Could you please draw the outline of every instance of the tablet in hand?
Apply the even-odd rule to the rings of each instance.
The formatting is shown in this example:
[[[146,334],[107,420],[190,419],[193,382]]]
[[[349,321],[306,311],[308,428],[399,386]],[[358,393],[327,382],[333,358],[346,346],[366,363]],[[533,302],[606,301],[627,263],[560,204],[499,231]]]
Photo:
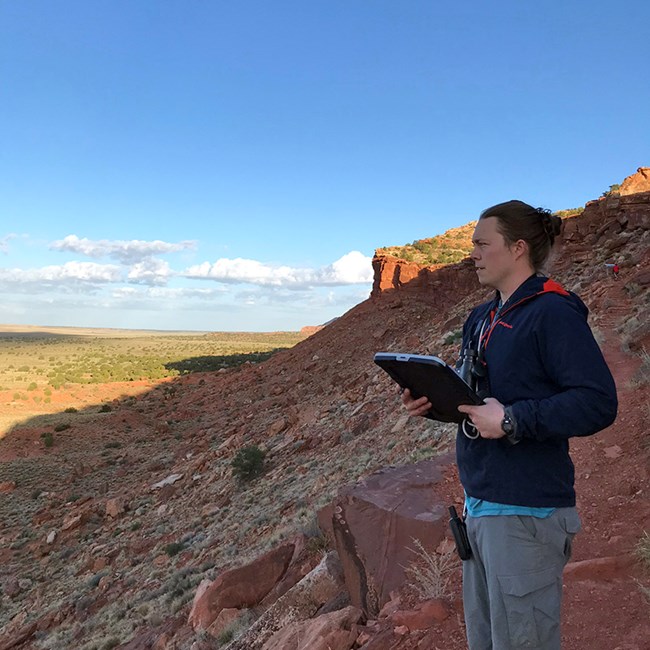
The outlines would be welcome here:
[[[408,388],[414,400],[426,395],[432,406],[426,417],[440,421],[461,423],[467,416],[456,409],[461,404],[481,405],[483,402],[474,391],[454,370],[438,357],[403,353],[379,352],[374,355],[374,362],[390,375],[402,388]]]

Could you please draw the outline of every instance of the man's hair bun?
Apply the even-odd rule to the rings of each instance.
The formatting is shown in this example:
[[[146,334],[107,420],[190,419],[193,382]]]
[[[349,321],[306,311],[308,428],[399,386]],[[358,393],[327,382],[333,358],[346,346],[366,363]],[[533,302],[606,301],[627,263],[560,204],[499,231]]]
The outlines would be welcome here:
[[[559,216],[552,214],[550,210],[541,208],[537,208],[536,210],[540,216],[543,229],[549,238],[552,244],[556,236],[560,234],[562,226],[562,221]]]

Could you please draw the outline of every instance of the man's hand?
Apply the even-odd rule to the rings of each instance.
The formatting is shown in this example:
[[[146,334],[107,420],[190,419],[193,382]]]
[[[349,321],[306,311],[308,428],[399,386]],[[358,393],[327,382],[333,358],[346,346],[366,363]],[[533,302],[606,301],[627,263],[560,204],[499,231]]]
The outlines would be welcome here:
[[[460,405],[457,409],[461,412],[467,414],[479,433],[480,436],[487,439],[498,439],[506,436],[501,426],[505,411],[504,407],[496,398],[486,398],[483,405]]]
[[[405,389],[402,393],[401,398],[403,404],[407,409],[409,416],[424,416],[430,409],[432,405],[431,404],[426,396],[414,400],[409,389]]]

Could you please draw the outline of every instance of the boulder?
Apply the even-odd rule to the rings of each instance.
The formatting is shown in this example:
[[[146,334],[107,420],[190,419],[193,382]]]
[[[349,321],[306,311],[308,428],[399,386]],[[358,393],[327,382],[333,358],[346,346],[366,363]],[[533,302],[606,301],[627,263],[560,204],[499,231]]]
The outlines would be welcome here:
[[[414,560],[414,540],[419,540],[424,551],[433,553],[448,531],[447,505],[436,500],[436,486],[442,484],[444,471],[449,468],[453,459],[451,454],[444,455],[412,465],[382,469],[356,485],[342,489],[332,504],[319,512],[319,524],[334,541],[343,569],[347,589],[350,595],[351,604],[361,609],[370,618],[376,617],[382,606],[390,600],[390,592],[398,589],[405,583],[405,570]]]
[[[257,604],[264,598],[284,575],[294,552],[294,544],[284,544],[268,552],[246,565],[225,572],[209,585],[202,582],[195,597],[188,621],[195,630],[206,629],[212,624],[223,609],[236,609],[247,608]]]
[[[242,635],[226,646],[224,650],[262,650],[265,644],[276,632],[297,621],[303,621],[312,617],[325,607],[323,606],[335,599],[343,589],[342,569],[336,552],[329,552],[321,561],[318,566],[267,609],[253,625]]]
[[[126,508],[124,499],[118,498],[107,499],[106,506],[106,515],[112,518],[116,518],[125,512]]]

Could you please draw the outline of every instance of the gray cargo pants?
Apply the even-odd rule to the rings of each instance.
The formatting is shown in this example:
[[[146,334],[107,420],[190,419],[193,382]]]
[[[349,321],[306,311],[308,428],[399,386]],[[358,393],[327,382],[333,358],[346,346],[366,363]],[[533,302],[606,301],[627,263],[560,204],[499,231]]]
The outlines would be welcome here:
[[[472,548],[472,559],[463,562],[463,597],[469,650],[513,650],[523,648],[530,650],[560,650],[560,608],[562,592],[562,571],[570,556],[572,539],[581,527],[576,508],[559,508],[547,518],[514,515],[470,517],[466,520],[469,540]]]

